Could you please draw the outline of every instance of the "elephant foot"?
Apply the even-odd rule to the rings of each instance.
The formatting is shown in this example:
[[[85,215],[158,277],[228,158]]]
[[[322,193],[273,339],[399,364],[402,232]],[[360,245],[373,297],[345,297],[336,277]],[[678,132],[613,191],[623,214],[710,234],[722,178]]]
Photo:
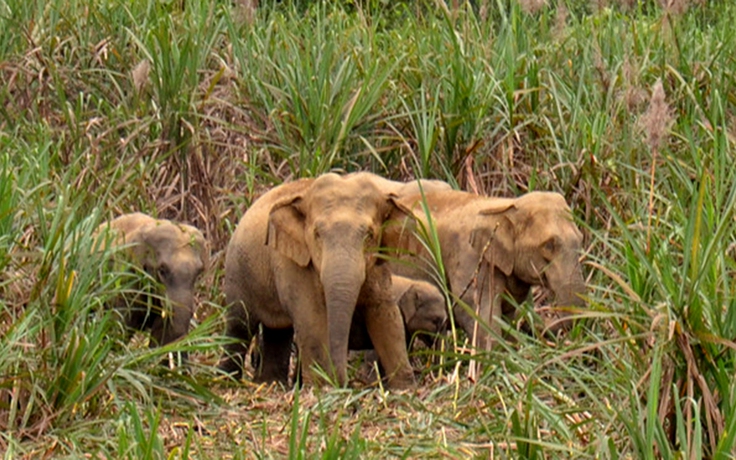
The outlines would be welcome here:
[[[413,370],[397,372],[394,376],[387,376],[384,368],[380,363],[379,359],[375,350],[367,350],[362,357],[362,362],[357,373],[357,380],[364,385],[371,385],[376,384],[379,379],[383,385],[389,388],[398,390],[405,389],[409,389],[415,387],[415,382]]]
[[[388,385],[390,389],[400,390],[411,389],[416,386],[413,370],[410,368],[408,369],[402,369],[398,371],[391,376],[388,376]]]

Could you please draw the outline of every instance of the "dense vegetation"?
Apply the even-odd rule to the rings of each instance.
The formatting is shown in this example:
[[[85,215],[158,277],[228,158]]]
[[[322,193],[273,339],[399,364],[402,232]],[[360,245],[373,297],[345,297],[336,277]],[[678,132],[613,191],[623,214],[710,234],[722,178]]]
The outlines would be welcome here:
[[[736,28],[733,2],[538,0],[459,2],[262,2],[257,10],[231,1],[0,0],[0,449],[7,457],[219,458],[477,457],[528,458],[728,458],[736,454],[736,237],[734,148],[736,141]],[[476,355],[483,371],[472,374],[463,344],[447,340],[439,351],[413,357],[423,383],[414,391],[395,393],[357,383],[354,389],[291,390],[229,381],[213,370],[223,342],[220,285],[223,248],[237,220],[261,191],[282,181],[332,170],[371,170],[391,178],[435,177],[477,193],[511,196],[530,190],[555,190],[565,194],[586,237],[585,268],[589,283],[589,307],[565,339],[553,340],[508,330],[509,339],[491,352]],[[149,351],[141,334],[130,345],[100,306],[130,285],[129,276],[111,271],[89,238],[99,221],[134,209],[199,225],[211,242],[212,264],[201,284],[197,327],[185,342]],[[194,361],[186,372],[159,366],[162,355],[176,348],[188,348]],[[538,321],[531,302],[520,306],[525,321]]]

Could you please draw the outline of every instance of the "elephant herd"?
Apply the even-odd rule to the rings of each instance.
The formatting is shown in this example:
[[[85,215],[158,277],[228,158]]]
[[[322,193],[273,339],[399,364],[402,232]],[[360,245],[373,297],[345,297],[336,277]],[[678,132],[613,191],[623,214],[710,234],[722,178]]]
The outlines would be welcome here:
[[[389,387],[404,388],[414,385],[414,373],[408,358],[407,345],[414,334],[438,334],[448,329],[448,314],[478,347],[487,349],[500,332],[499,318],[514,316],[515,304],[527,298],[533,285],[549,287],[562,317],[549,327],[554,330],[568,327],[570,310],[584,305],[585,284],[579,260],[583,238],[563,197],[557,193],[531,192],[514,199],[485,197],[452,189],[447,183],[434,180],[395,182],[367,172],[342,175],[331,173],[278,185],[257,199],[239,221],[226,249],[224,283],[227,306],[226,346],[219,367],[224,372],[240,378],[253,338],[257,338],[255,380],[287,382],[293,343],[298,351],[303,383],[318,383],[325,375],[339,385],[347,384],[348,349],[374,349]],[[136,213],[123,216],[101,226],[109,243],[126,245],[129,258],[165,289],[165,293],[121,299],[114,305],[130,328],[151,330],[151,346],[167,344],[186,335],[194,309],[195,281],[206,265],[205,241],[199,229]]]

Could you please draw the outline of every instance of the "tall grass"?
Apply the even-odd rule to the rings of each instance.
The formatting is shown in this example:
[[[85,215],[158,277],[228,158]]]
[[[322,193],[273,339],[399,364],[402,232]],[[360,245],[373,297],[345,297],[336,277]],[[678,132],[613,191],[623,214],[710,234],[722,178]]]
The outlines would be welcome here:
[[[444,3],[264,2],[254,13],[228,2],[6,2],[0,6],[0,176],[0,448],[9,458],[39,455],[200,458],[447,456],[646,458],[727,458],[733,454],[736,413],[734,382],[736,338],[734,139],[734,7],[727,2],[691,3],[684,13],[675,2],[612,3],[600,8],[586,1],[561,1],[541,7],[528,1],[503,0],[451,8]],[[484,371],[472,375],[463,343],[449,339],[440,350],[415,355],[421,385],[417,391],[396,394],[379,389],[287,391],[248,383],[225,384],[210,367],[219,355],[221,254],[232,227],[258,193],[277,182],[332,170],[368,169],[393,178],[440,177],[466,190],[509,196],[534,189],[564,192],[585,235],[589,306],[567,337],[556,340],[517,331],[513,322],[504,329],[509,339],[490,352],[474,354]],[[196,328],[187,341],[149,350],[140,334],[131,343],[103,305],[132,286],[133,274],[109,267],[107,254],[94,250],[90,236],[100,221],[132,209],[188,221],[203,228],[213,247],[213,263],[205,278]],[[186,372],[158,365],[167,352],[188,349],[194,360]],[[532,302],[519,306],[525,320],[537,321]]]

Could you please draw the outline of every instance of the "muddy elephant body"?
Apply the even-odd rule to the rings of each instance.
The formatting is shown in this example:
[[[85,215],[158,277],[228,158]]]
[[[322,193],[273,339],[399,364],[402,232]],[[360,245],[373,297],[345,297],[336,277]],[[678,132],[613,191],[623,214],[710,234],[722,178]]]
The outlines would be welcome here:
[[[444,331],[448,317],[445,297],[439,289],[434,285],[425,281],[412,279],[400,276],[392,275],[392,282],[391,295],[401,311],[408,346],[414,337],[424,341],[430,336]],[[350,345],[350,350],[364,350],[373,348],[372,344],[362,321],[358,319],[351,328]]]
[[[165,345],[186,335],[195,309],[195,282],[203,271],[207,259],[205,239],[200,231],[192,226],[154,218],[142,213],[130,213],[103,224],[97,230],[98,238],[106,238],[103,244],[124,245],[123,256],[138,268],[146,272],[146,280],[140,280],[135,288],[138,294],[120,296],[115,302],[114,307],[121,315],[127,327],[137,330],[151,330],[150,346]],[[163,287],[163,293],[157,288]]]
[[[392,386],[404,388],[413,384],[413,373],[409,364],[400,312],[390,295],[391,277],[387,263],[375,256],[381,244],[381,231],[384,223],[396,210],[395,195],[379,190],[368,173],[352,176],[324,175],[314,179],[304,179],[276,187],[259,198],[241,218],[226,251],[224,288],[228,306],[227,335],[237,340],[227,347],[220,366],[223,371],[241,376],[249,342],[261,325],[262,364],[255,375],[257,380],[287,381],[292,340],[296,339],[304,382],[309,383],[319,379],[312,365],[317,364],[340,385],[346,384],[348,341],[351,322],[355,311],[362,317]]]
[[[453,309],[454,321],[471,337],[476,337],[478,347],[489,348],[493,337],[474,320],[474,315],[486,321],[494,333],[501,332],[497,318],[515,315],[514,302],[519,303],[527,298],[533,285],[548,287],[555,295],[555,303],[564,318],[549,327],[554,331],[570,326],[564,307],[580,307],[584,305],[585,284],[579,260],[583,236],[573,222],[570,210],[561,194],[547,192],[532,192],[514,199],[483,197],[462,191],[440,191],[426,194],[426,203],[437,234],[447,286],[455,298],[460,300]],[[440,286],[441,272],[417,235],[417,228],[429,224],[422,208],[420,195],[403,197],[400,204],[413,210],[413,217],[400,219],[387,230],[384,240],[387,246],[400,249],[397,256],[399,260],[391,263],[391,270],[397,274],[428,281]]]

